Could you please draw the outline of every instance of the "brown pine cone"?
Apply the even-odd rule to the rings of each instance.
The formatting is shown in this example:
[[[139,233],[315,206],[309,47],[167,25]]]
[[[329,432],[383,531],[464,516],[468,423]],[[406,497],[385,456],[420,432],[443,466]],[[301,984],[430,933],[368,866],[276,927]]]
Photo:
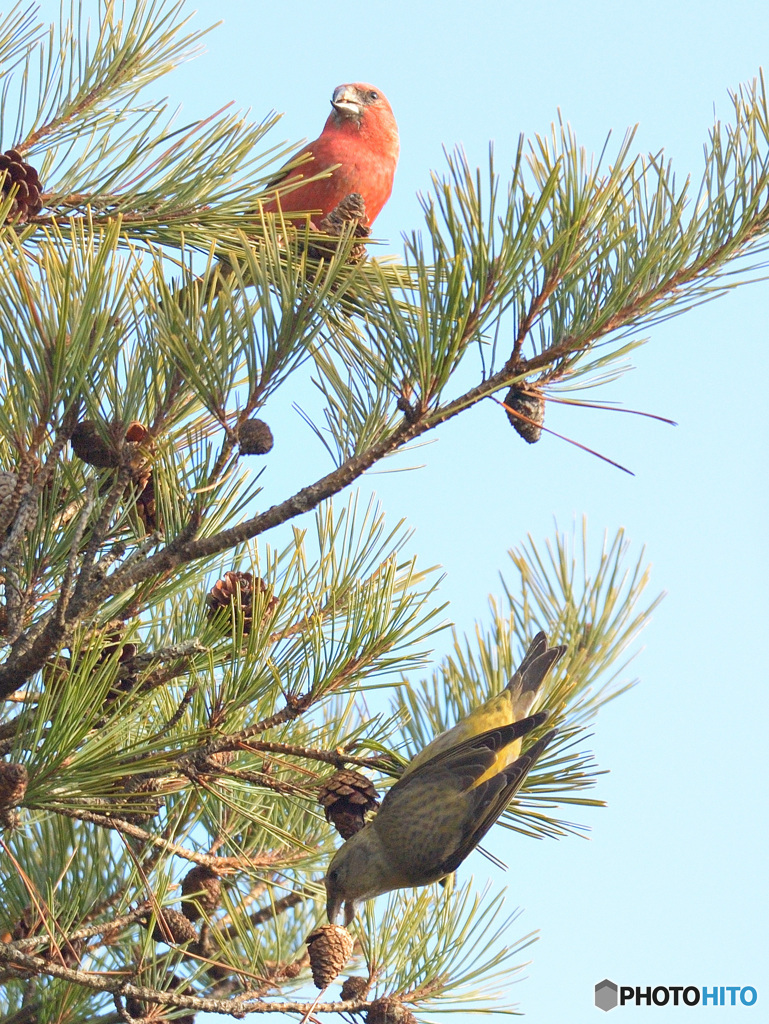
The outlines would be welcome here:
[[[147,535],[163,529],[157,506],[152,463],[157,451],[156,445],[148,428],[138,421],[132,421],[126,429],[125,440],[128,447],[128,462],[136,495],[136,512]]]
[[[15,942],[24,939],[31,937],[39,932],[42,924],[42,918],[39,911],[31,903],[26,905],[14,927],[11,933],[11,940]]]
[[[113,468],[119,466],[119,456],[114,444],[104,438],[100,433],[96,421],[87,419],[77,424],[70,439],[70,444],[75,455],[83,461],[97,468]]]
[[[209,618],[213,619],[224,609],[233,607],[243,614],[243,632],[245,636],[250,633],[253,625],[253,593],[257,587],[262,594],[267,594],[268,586],[264,580],[251,573],[228,571],[212,588],[206,598],[209,609]],[[265,614],[268,614],[277,602],[272,596],[267,603]]]
[[[217,768],[222,768],[226,767],[234,761],[237,756],[237,752],[233,750],[225,750],[212,753],[207,756],[206,761]]]
[[[321,232],[333,236],[340,236],[348,224],[352,222],[356,224],[354,231],[355,236],[359,238],[370,237],[371,231],[361,223],[366,217],[365,203],[362,196],[358,193],[352,193],[347,196],[324,218],[319,222],[318,227]],[[337,251],[337,243],[330,242],[308,246],[308,253],[314,259],[327,258]],[[357,244],[352,247],[347,258],[348,262],[355,263],[362,261],[366,256],[366,246],[361,244]]]
[[[142,825],[146,823],[159,813],[163,805],[163,800],[161,796],[152,796],[162,788],[162,784],[158,778],[144,775],[135,775],[125,779],[122,786],[127,793],[135,795],[137,811],[116,811],[115,815],[133,824]]]
[[[145,484],[136,499],[136,510],[146,534],[151,534],[163,528],[156,502],[154,480],[150,470]]]
[[[216,910],[219,904],[221,893],[221,883],[218,875],[211,869],[204,865],[196,865],[185,876],[182,883],[182,912],[192,922],[204,915],[208,916]]]
[[[244,422],[238,429],[239,455],[265,455],[273,448],[274,440],[271,430],[267,423],[260,419],[254,418]]]
[[[411,1012],[405,1008],[397,997],[386,997],[372,1002],[367,1013],[366,1024],[417,1024],[417,1020]]]
[[[98,662],[102,663],[118,653],[118,675],[111,688],[110,696],[113,697],[120,693],[132,691],[138,680],[138,672],[134,662],[138,649],[137,645],[132,642],[121,643],[120,633],[113,633],[106,637],[107,642],[100,653]]]
[[[345,979],[341,989],[340,997],[341,1001],[362,1000],[366,998],[370,987],[370,983],[368,979],[358,976],[352,976]]]
[[[333,924],[327,924],[316,929],[307,939],[308,949],[313,980],[317,988],[323,989],[337,977],[351,956],[353,948],[353,939],[346,928]]]
[[[4,201],[16,185],[17,190],[7,218],[7,223],[24,224],[33,216],[39,214],[43,206],[41,195],[42,189],[37,170],[25,161],[17,150],[9,149],[0,156],[0,192]]]
[[[132,479],[138,490],[143,490],[151,479],[152,473],[151,463],[157,451],[157,447],[149,430],[138,421],[132,421],[127,428],[125,434],[125,440],[128,451],[127,456],[132,475]]]
[[[365,826],[365,813],[379,806],[378,795],[373,783],[365,776],[354,770],[343,769],[336,772],[324,781],[318,791],[318,800],[325,809],[326,820],[332,822],[339,833],[344,839],[348,839]]]
[[[129,1015],[138,1020],[153,1024],[194,1024],[195,1014],[192,1010],[181,1016],[176,1016],[172,1019],[164,1014],[162,1004],[156,1003],[147,1003],[132,996],[127,996],[125,1000],[125,1008]],[[165,987],[165,991],[177,991],[185,995],[196,995],[195,990],[176,975],[172,975]],[[169,1012],[174,1008],[170,1005],[164,1009]]]
[[[11,762],[0,762],[0,808],[10,808],[20,805],[25,795],[28,783],[28,772],[25,765]]]
[[[152,937],[155,941],[182,945],[198,938],[197,930],[184,914],[171,908],[163,908],[158,914],[152,932]],[[139,923],[148,928],[151,919],[149,915]]]
[[[507,417],[514,428],[528,443],[535,443],[540,439],[542,432],[541,428],[545,417],[545,400],[541,393],[535,388],[526,388],[513,385],[505,396],[504,403],[511,411],[506,410]],[[528,418],[527,421],[516,416],[514,412],[520,413]]]

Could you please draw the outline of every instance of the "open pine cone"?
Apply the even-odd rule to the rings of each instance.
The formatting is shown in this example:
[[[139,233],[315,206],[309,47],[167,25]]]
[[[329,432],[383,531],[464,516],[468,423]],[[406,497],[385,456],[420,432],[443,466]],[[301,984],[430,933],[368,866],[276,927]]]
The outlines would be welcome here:
[[[313,980],[317,988],[323,989],[337,977],[351,956],[353,948],[353,939],[347,928],[334,924],[328,924],[318,928],[308,936],[307,943]]]
[[[243,614],[243,632],[246,636],[251,632],[253,625],[253,596],[257,587],[262,594],[267,594],[268,586],[265,581],[251,573],[235,571],[227,571],[224,575],[210,590],[206,599],[209,610],[209,618],[213,619],[223,610],[232,606]],[[275,606],[276,598],[270,597],[265,610],[266,615]]]
[[[43,204],[41,197],[42,188],[37,170],[25,161],[17,150],[11,149],[0,155],[0,191],[3,201],[16,186],[17,191],[7,218],[7,223],[23,224],[41,211]]]
[[[530,444],[537,442],[541,437],[545,414],[545,399],[537,389],[526,389],[513,385],[505,396],[504,403],[511,411],[505,410],[509,420],[516,431]],[[523,419],[515,415],[516,411],[528,419]]]
[[[327,821],[331,821],[344,839],[348,839],[364,826],[366,812],[379,806],[377,790],[367,777],[356,771],[344,769],[336,772],[324,781],[318,792],[318,799],[324,808]]]
[[[370,229],[364,226],[362,222],[366,217],[366,210],[364,201],[360,193],[350,193],[324,218],[318,224],[319,230],[331,236],[341,236],[346,226],[351,223],[355,223],[354,236],[360,238],[366,238],[371,234]],[[337,247],[336,243],[330,241],[325,243],[308,247],[308,254],[315,259],[327,258],[335,252]],[[362,244],[357,244],[352,247],[347,258],[348,263],[356,263],[366,258],[366,246]]]
[[[411,1012],[405,1008],[396,996],[382,998],[373,1002],[368,1010],[366,1024],[417,1024],[417,1020]]]
[[[195,921],[204,914],[209,915],[215,911],[219,904],[221,892],[221,883],[218,875],[205,865],[196,865],[187,873],[182,882],[182,912],[191,921]]]

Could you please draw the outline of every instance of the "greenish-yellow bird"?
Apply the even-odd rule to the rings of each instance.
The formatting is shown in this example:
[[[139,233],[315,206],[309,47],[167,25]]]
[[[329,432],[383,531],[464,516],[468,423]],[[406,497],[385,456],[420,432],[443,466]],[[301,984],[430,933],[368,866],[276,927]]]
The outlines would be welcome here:
[[[547,720],[548,711],[529,714],[547,672],[565,651],[565,647],[547,648],[547,638],[542,632],[534,638],[522,662],[506,688],[435,739],[414,757],[396,784],[389,790],[376,817],[342,845],[330,863],[326,878],[328,920],[334,923],[344,905],[346,925],[353,920],[359,903],[391,890],[430,884],[453,872],[478,844],[507,807],[530,770],[557,733],[553,728],[521,754],[522,738]]]

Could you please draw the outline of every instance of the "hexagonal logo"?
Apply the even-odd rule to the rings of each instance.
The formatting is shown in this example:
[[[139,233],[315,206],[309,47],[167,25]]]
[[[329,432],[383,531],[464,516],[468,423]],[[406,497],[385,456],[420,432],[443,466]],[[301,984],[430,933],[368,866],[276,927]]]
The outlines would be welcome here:
[[[595,1006],[604,1011],[608,1011],[618,1005],[618,986],[614,983],[607,979],[604,980],[595,985]]]

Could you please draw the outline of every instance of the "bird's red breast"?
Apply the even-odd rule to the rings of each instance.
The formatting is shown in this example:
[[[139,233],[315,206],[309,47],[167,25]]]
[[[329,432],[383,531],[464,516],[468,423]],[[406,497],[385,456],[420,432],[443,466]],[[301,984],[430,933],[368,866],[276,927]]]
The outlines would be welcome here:
[[[357,191],[363,198],[366,210],[364,226],[370,227],[391,194],[399,150],[398,130],[390,104],[380,90],[366,83],[353,83],[338,86],[334,91],[331,102],[333,108],[318,139],[304,147],[294,160],[307,153],[311,158],[290,170],[270,184],[281,186],[280,207],[284,214],[309,213],[315,225],[334,210],[345,197]],[[329,177],[313,181],[307,179],[337,165]],[[263,205],[268,213],[277,210],[277,203],[272,200]],[[305,182],[285,194],[281,189],[290,183]]]

